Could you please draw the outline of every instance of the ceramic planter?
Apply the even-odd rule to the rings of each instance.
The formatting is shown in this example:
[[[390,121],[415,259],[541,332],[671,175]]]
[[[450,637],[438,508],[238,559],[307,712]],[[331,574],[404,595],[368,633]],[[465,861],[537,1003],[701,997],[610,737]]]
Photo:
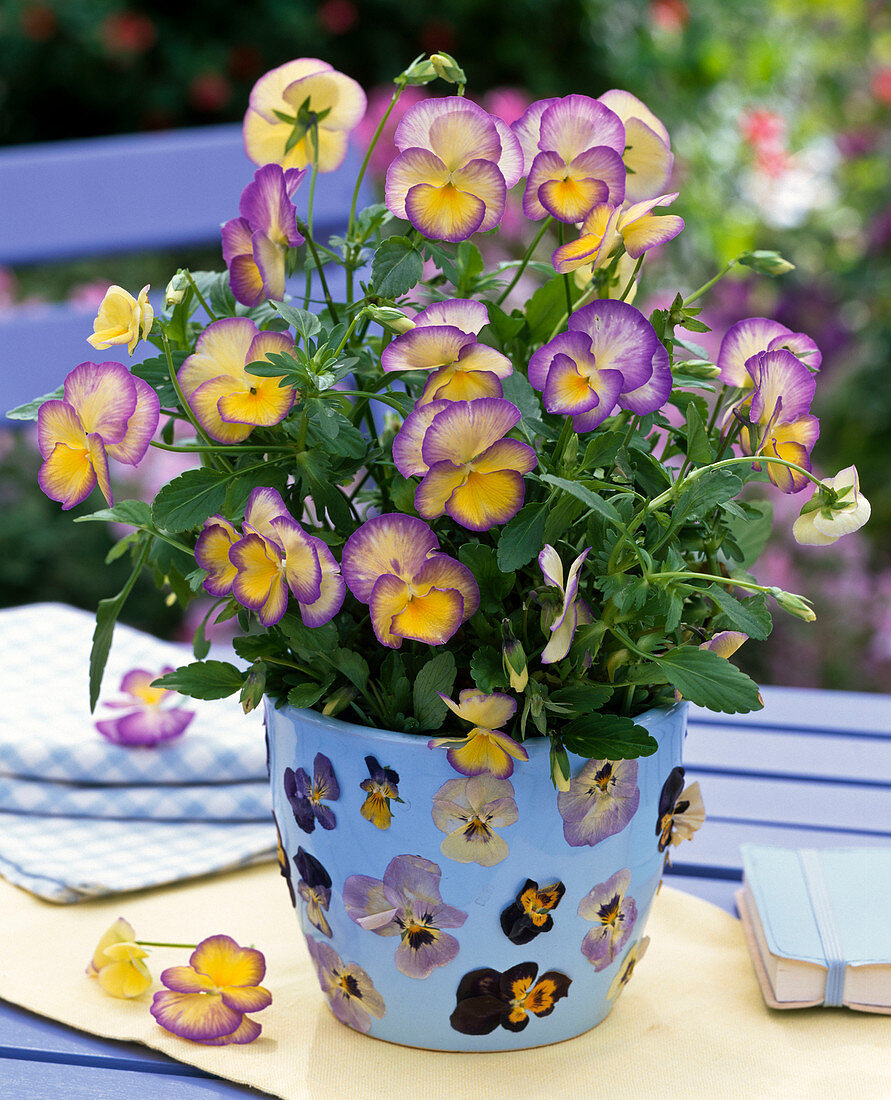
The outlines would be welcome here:
[[[329,1007],[341,1021],[371,1036],[421,1048],[472,1051],[519,1049],[553,1043],[585,1032],[605,1018],[630,973],[665,862],[659,835],[660,797],[680,759],[686,723],[686,703],[637,717],[659,743],[655,755],[633,761],[589,761],[571,756],[573,781],[570,791],[558,796],[549,777],[547,740],[528,740],[529,762],[518,761],[510,778],[466,777],[453,769],[443,748],[428,748],[427,738],[365,728],[312,712],[285,707],[277,711],[268,701],[266,715],[274,812],[280,836],[282,865]]]

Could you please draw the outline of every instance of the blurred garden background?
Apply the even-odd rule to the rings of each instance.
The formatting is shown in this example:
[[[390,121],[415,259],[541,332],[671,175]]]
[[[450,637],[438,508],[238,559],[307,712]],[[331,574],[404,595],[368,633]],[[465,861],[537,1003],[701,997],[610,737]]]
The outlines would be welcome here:
[[[204,0],[178,5],[122,0],[5,0],[0,11],[0,144],[6,145],[240,121],[253,83],[265,71],[297,56],[321,57],[360,81],[370,94],[366,141],[390,96],[391,78],[420,53],[443,49],[456,57],[468,75],[468,95],[511,122],[533,98],[625,88],[647,103],[669,128],[676,159],[673,186],[681,195],[671,210],[687,217],[688,229],[648,264],[639,308],[663,304],[666,290],[690,291],[744,249],[777,249],[795,265],[795,271],[775,280],[740,269],[718,284],[702,317],[714,331],[695,337],[713,355],[726,327],[745,316],[769,316],[814,338],[824,354],[815,404],[823,429],[814,455],[816,472],[831,475],[854,461],[874,513],[867,528],[829,548],[797,547],[789,532],[803,498],[773,495],[779,522],[758,571],[760,581],[812,596],[819,621],[812,625],[778,614],[773,638],[739,651],[740,663],[763,683],[891,692],[891,224],[891,7],[877,0],[631,0],[444,0],[438,5],[391,0],[256,0],[250,5]],[[124,561],[97,570],[96,562],[118,536],[94,524],[76,524],[36,488],[38,458],[31,434],[15,430],[0,440],[1,551],[0,606],[57,599],[91,609],[123,583]],[[90,263],[0,269],[0,311],[21,309],[38,299],[73,297],[99,302],[108,284],[163,287],[177,266],[222,267],[217,251],[193,255],[117,256]],[[160,599],[148,581],[128,604],[125,620],[168,637],[181,632],[181,613]],[[2,364],[3,372],[26,369],[23,364]],[[60,379],[73,364],[59,363]]]

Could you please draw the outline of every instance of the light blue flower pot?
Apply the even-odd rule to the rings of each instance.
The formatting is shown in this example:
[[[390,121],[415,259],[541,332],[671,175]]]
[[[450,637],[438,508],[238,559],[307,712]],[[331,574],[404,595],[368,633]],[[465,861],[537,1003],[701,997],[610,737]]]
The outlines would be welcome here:
[[[535,1047],[577,1036],[603,1021],[631,972],[666,858],[660,847],[660,797],[680,759],[686,726],[686,703],[637,717],[659,743],[655,755],[630,762],[589,762],[571,755],[573,790],[558,797],[549,777],[547,740],[527,740],[529,762],[518,761],[509,780],[462,776],[449,765],[444,748],[429,749],[424,737],[368,729],[309,711],[267,705],[266,716],[274,812],[280,835],[283,866],[329,1007],[345,1023],[376,1038],[431,1050],[490,1051]],[[401,802],[389,799],[389,825],[384,795],[396,785]]]

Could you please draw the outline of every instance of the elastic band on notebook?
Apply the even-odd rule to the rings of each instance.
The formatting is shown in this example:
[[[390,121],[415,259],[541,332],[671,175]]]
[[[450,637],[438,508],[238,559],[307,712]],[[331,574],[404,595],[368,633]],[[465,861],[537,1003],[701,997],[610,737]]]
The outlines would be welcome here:
[[[798,849],[798,855],[828,969],[823,1007],[839,1007],[843,1005],[843,993],[846,965],[839,934],[822,869],[818,851],[813,849]]]

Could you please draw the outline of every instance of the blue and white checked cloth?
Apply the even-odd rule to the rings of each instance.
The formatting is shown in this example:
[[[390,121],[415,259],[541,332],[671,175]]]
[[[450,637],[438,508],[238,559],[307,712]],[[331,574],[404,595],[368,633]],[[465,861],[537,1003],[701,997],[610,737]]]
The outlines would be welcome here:
[[[275,857],[276,836],[270,812],[262,715],[257,711],[245,717],[236,699],[186,702],[197,715],[180,739],[151,748],[118,746],[107,741],[97,732],[88,704],[88,666],[94,623],[92,614],[61,605],[42,604],[0,611],[0,876],[52,902],[69,903],[113,893],[143,889],[245,866]],[[119,625],[116,630],[100,699],[117,699],[123,674],[137,666],[153,671],[191,661],[191,650]]]
[[[245,716],[236,698],[186,703],[197,714],[182,738],[147,750],[121,746],[106,741],[95,729],[94,719],[114,713],[103,709],[102,700],[120,698],[119,685],[124,673],[134,668],[158,669],[193,661],[190,648],[165,642],[121,624],[115,628],[114,639],[95,716],[89,712],[88,667],[95,620],[92,613],[57,604],[39,604],[0,611],[0,774],[21,778],[97,784],[168,784],[257,781],[266,780],[266,759],[261,710]]]

